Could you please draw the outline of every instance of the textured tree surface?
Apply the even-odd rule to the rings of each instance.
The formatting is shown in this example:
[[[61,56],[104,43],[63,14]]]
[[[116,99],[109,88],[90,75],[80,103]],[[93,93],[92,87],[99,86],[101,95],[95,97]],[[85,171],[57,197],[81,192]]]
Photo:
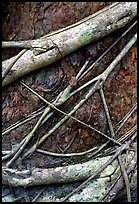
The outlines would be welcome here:
[[[6,76],[6,78],[2,81],[3,86],[8,84],[12,82],[22,76],[35,70],[45,66],[49,65],[58,60],[84,46],[105,36],[122,27],[130,21],[136,16],[137,12],[137,6],[136,2],[131,3],[127,3],[121,2],[123,3],[115,3],[88,17],[84,19],[73,25],[48,35],[44,36],[37,40],[32,41],[28,40],[29,41],[9,42],[3,42],[3,47],[8,47],[8,43],[12,48],[12,46],[28,48],[37,48],[35,49],[27,50],[23,55],[13,67],[10,76]],[[13,58],[12,59],[4,62],[3,65],[3,70],[7,68]]]
[[[113,3],[110,2],[21,2],[10,2],[6,5],[3,1],[2,18],[2,41],[32,40],[48,34],[53,31],[69,26],[102,9]],[[85,46],[54,63],[48,66],[30,73],[22,78],[26,84],[46,99],[51,102],[68,84],[72,84],[76,88],[98,75],[106,69],[136,32],[136,26],[117,44],[113,48],[80,82],[76,84],[75,77],[89,56],[94,61],[117,39],[121,36],[124,31],[133,23],[134,19],[121,28],[112,33],[100,39]],[[136,102],[137,98],[136,88],[137,86],[137,47],[135,43],[126,55],[111,73],[105,83],[104,87],[104,91],[112,122],[113,127],[117,127],[118,122],[126,115]],[[70,118],[49,137],[39,148],[48,151],[58,153],[72,153],[80,153],[103,143],[107,140],[99,134],[76,121]],[[45,103],[27,89],[17,80],[7,86],[3,87],[2,98],[2,132],[11,125],[22,119],[44,105]],[[106,134],[109,133],[107,121],[105,113],[99,92],[97,92],[89,98],[73,115],[80,120],[92,126]],[[13,164],[12,168],[22,170],[36,168],[44,168],[64,165],[81,162],[77,160],[73,162],[71,158],[58,158],[49,156],[35,151],[28,159],[24,160],[19,165]],[[2,141],[2,150],[10,150],[16,147],[21,140],[30,132],[40,117],[39,114],[37,117],[11,131],[3,136]],[[57,112],[45,124],[40,127],[35,134],[38,139],[42,136],[58,121],[62,119],[62,114]],[[59,108],[64,111],[71,110],[86,91],[82,90]],[[36,194],[41,188],[40,186],[30,190],[30,191],[20,188],[15,193],[16,195],[26,193],[25,200],[30,202]],[[137,121],[137,114],[132,114],[128,121],[117,137],[119,138],[134,126]],[[6,60],[18,54],[22,49],[8,48],[2,50],[2,59]],[[3,190],[5,195],[8,190],[4,185]],[[73,138],[71,145],[69,144]]]

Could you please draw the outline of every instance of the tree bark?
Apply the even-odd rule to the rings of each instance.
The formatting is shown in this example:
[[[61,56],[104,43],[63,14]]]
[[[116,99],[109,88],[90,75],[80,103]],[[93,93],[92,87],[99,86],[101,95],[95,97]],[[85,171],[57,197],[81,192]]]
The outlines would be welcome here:
[[[46,185],[58,183],[68,183],[72,185],[64,185],[63,187],[57,188],[52,192],[51,188],[47,187],[45,194],[39,201],[49,202],[58,201],[64,196],[70,192],[75,188],[72,184],[74,182],[81,181],[86,179],[97,172],[101,167],[105,165],[107,161],[111,159],[114,156],[106,156],[104,157],[97,158],[84,163],[66,166],[53,168],[44,169],[34,168],[36,169],[26,170],[20,171],[12,169],[7,169],[3,167],[3,184],[9,185],[17,187],[22,186],[26,187],[40,185]],[[100,174],[98,174],[98,179],[97,177],[88,183],[87,185],[83,187],[83,191],[80,193],[76,193],[69,198],[69,202],[76,201],[96,201],[100,200],[114,182],[120,173],[120,170],[115,171],[118,165],[117,160],[114,160],[111,164],[107,166],[105,170]],[[137,162],[133,152],[129,152],[128,158],[126,154],[122,154],[122,160],[124,161],[126,156],[128,162],[126,165],[128,175],[131,175],[133,170],[134,170]],[[116,187],[118,186],[118,189],[122,189],[124,185],[122,177],[118,180],[121,181],[120,186],[118,181]],[[132,188],[136,187],[136,182],[134,185],[130,186]],[[136,172],[135,175],[132,179],[136,180]],[[85,190],[87,193],[86,197],[84,194]],[[115,187],[114,189],[116,193]],[[110,179],[111,176],[111,181]]]
[[[99,158],[91,160],[87,162],[72,165],[45,169],[37,168],[29,170],[17,171],[19,170],[9,169],[3,167],[3,184],[9,184],[16,187],[17,186],[25,186],[46,185],[57,183],[66,183],[84,180],[86,179],[100,169],[100,167],[104,165],[107,161],[111,159],[110,155],[105,157]],[[105,176],[112,173],[118,164],[116,159],[110,166],[105,169],[107,169],[103,176]],[[128,159],[130,160],[132,156],[132,154],[128,154]]]
[[[77,23],[47,35],[35,40],[22,41],[16,42],[12,41],[8,42],[3,42],[2,47],[16,47],[27,48],[27,50],[21,57],[13,66],[10,72],[4,79],[2,83],[2,87],[9,84],[28,73],[41,68],[47,66],[69,54],[86,45],[105,36],[126,25],[130,21],[137,15],[137,2],[124,2],[118,3],[116,2],[111,5],[92,15]],[[2,65],[3,73],[13,61],[15,57],[10,58],[10,59],[3,61]]]

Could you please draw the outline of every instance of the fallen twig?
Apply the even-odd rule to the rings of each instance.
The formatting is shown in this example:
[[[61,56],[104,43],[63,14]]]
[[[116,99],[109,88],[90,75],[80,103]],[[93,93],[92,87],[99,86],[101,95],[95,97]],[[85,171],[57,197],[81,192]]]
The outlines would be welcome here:
[[[51,103],[45,99],[32,89],[26,85],[26,84],[22,82],[23,85],[36,95],[43,101],[52,108],[56,110],[66,116],[67,116],[72,119],[78,122],[91,129],[103,136],[107,138],[108,139],[110,139],[111,141],[119,145],[121,144],[119,143],[117,143],[117,141],[113,139],[112,140],[111,139],[111,138],[100,131],[87,124],[80,120],[66,113],[58,108],[52,103]],[[98,84],[99,86],[99,83]],[[34,132],[33,133],[34,135]]]
[[[115,160],[118,156],[119,155],[126,149],[129,147],[129,146],[133,141],[136,137],[137,135],[137,133],[135,133],[130,140],[128,140],[126,144],[121,145],[121,147],[117,148],[116,153],[102,166],[91,176],[84,182],[70,193],[62,199],[61,198],[60,202],[64,202],[65,201],[76,192],[77,192],[82,189],[82,187],[88,183],[90,181],[95,178],[99,175],[100,175],[101,172],[110,164]]]
[[[42,107],[30,114],[25,118],[20,120],[21,121],[17,121],[17,122],[13,124],[2,132],[2,136],[4,136],[4,135],[9,133],[13,130],[24,124],[29,121],[33,119],[41,114],[43,114],[41,113],[45,110],[43,110],[45,106]]]
[[[107,193],[103,198],[101,201],[102,202],[111,202],[120,191],[123,187],[124,185],[124,183],[122,178],[121,175],[118,179],[117,177],[117,182],[113,186]],[[134,155],[134,158],[130,161],[132,161],[130,165],[129,165],[127,169],[127,173],[128,175],[135,170],[135,169],[137,162],[137,151]]]
[[[8,73],[13,66],[17,61],[27,50],[25,49],[23,50],[15,56],[15,57],[12,61],[7,68],[8,69],[5,69],[2,73],[2,80],[5,80],[3,79],[7,76],[5,75],[8,74]]]
[[[87,83],[71,93],[70,96],[74,95],[76,93],[80,90],[97,80],[99,81],[101,79],[101,85],[103,84],[111,72],[118,63],[125,55],[136,41],[137,39],[137,34],[135,34],[123,49],[120,53],[113,61],[109,66],[103,73],[96,77],[92,80],[91,80]],[[32,154],[37,147],[38,146],[50,135],[56,130],[59,126],[60,125],[68,119],[69,115],[73,114],[90,96],[93,92],[91,89],[86,96],[86,98],[85,99],[80,101],[80,103],[76,105],[72,111],[63,119],[59,122],[58,122],[56,126],[41,138],[37,143],[38,144],[33,145],[31,149],[26,152],[23,158],[27,156],[28,155]],[[7,166],[10,166],[20,154],[23,150],[24,148],[30,140],[44,118],[49,109],[45,109],[44,113],[43,114],[37,123],[34,128],[31,132],[27,137],[25,141],[20,148],[16,153],[12,159],[7,163]],[[62,97],[62,102],[65,101],[65,96],[63,99]],[[94,90],[94,87],[96,86],[97,82],[96,82],[95,86],[91,88]],[[59,102],[61,100],[61,98],[57,101]],[[68,88],[71,89],[71,87]],[[99,87],[96,88],[99,89]],[[98,83],[99,84],[100,86],[100,83]],[[66,96],[68,99],[67,95]],[[112,137],[111,139],[113,140]]]
[[[90,67],[88,67],[90,68],[86,70],[79,79],[82,79],[94,66],[96,64],[111,50],[126,34],[137,24],[137,21],[135,21],[121,36],[105,51]]]
[[[114,136],[118,134],[118,133],[122,128],[127,121],[133,113],[137,108],[137,102],[126,115],[122,120],[120,125],[115,132]]]
[[[49,151],[38,149],[36,149],[36,153],[37,152],[48,155],[52,156],[61,157],[69,157],[78,156],[82,156],[91,152],[93,151],[97,152],[95,151],[99,148],[96,147],[94,147],[86,151],[77,153],[54,153]]]
[[[130,192],[129,183],[128,177],[123,163],[122,160],[121,155],[118,155],[117,160],[118,158],[118,162],[120,166],[121,172],[123,176],[123,178],[125,181],[127,193],[128,201],[131,202],[131,196]],[[108,122],[109,127],[110,131],[111,137],[114,138],[114,132],[111,119],[110,116],[110,115],[106,101],[102,87],[100,90],[100,94],[104,107],[104,108]]]
[[[45,139],[49,136],[60,126],[69,118],[69,116],[73,114],[87,99],[98,89],[100,84],[99,81],[95,83],[96,84],[92,86],[86,95],[73,109],[69,114],[68,112],[68,116],[66,116],[63,118],[50,130],[35,144],[26,152],[22,158],[23,159],[27,157],[32,154],[35,150],[41,143],[45,141]]]
[[[38,196],[34,196],[36,197],[30,202],[36,202],[37,200],[44,191],[45,189],[46,191],[46,187],[44,187],[44,188],[40,190],[40,192],[36,195]]]
[[[15,153],[13,152],[10,154],[3,157],[3,160],[7,159],[14,155],[14,156],[7,164],[8,167],[14,162],[23,150],[24,148],[33,136],[39,126],[45,122],[46,122],[47,119],[51,116],[52,116],[53,112],[49,114],[48,114],[50,110],[50,109],[49,105],[48,107],[46,107],[42,115],[36,124],[33,129],[20,144],[18,148],[19,149],[16,149]],[[47,104],[49,103],[50,105],[51,106],[55,107],[55,105],[57,106],[62,104],[69,98],[69,94],[72,88],[71,84],[70,86],[69,84],[66,89],[61,93],[57,96],[56,100],[54,101],[52,105],[49,102]],[[79,77],[82,73],[88,63],[88,60],[87,60],[77,75],[77,81]],[[26,86],[22,81],[21,84],[22,84],[28,88],[27,84]],[[33,93],[37,94],[40,98],[40,95],[39,95],[35,92]],[[41,98],[43,101],[44,99],[41,96]],[[31,91],[33,90],[31,89],[30,89]],[[45,102],[47,102],[46,99]]]
[[[84,88],[96,81],[100,79],[101,80],[105,81],[106,80],[108,76],[119,62],[126,54],[131,48],[136,41],[137,39],[137,34],[135,34],[127,44],[122,50],[119,54],[108,67],[103,73],[94,78],[83,85],[71,93],[71,97],[72,96],[83,89]]]

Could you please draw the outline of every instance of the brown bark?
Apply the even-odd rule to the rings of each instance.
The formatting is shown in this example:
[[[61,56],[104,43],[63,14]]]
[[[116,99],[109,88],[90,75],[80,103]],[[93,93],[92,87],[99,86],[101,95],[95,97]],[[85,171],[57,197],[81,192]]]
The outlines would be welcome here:
[[[22,41],[18,43],[16,42],[4,42],[2,47],[21,47],[29,49],[24,54],[14,65],[11,70],[11,73],[5,77],[3,81],[2,86],[4,86],[11,83],[22,76],[35,70],[43,67],[49,65],[74,51],[80,48],[113,32],[119,28],[122,27],[135,17],[137,13],[137,2],[125,2],[117,3],[117,2],[107,7],[96,13],[73,25],[68,27],[52,33],[36,40]],[[15,57],[10,59],[3,62],[3,73],[7,69],[14,59]]]

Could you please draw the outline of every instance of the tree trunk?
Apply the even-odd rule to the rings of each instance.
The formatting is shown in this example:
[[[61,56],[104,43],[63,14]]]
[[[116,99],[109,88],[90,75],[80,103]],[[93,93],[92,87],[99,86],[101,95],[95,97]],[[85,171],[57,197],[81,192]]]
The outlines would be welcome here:
[[[136,16],[137,12],[137,2],[124,2],[118,3],[116,2],[109,6],[77,23],[60,30],[47,35],[35,40],[24,41],[16,42],[13,41],[9,42],[3,42],[2,47],[16,47],[27,48],[27,50],[13,66],[9,74],[5,78],[2,83],[2,87],[11,83],[24,75],[42,67],[47,66],[56,61],[84,46],[109,34],[122,27],[130,21]],[[10,58],[10,59],[3,61],[3,73],[15,59],[15,57]]]

